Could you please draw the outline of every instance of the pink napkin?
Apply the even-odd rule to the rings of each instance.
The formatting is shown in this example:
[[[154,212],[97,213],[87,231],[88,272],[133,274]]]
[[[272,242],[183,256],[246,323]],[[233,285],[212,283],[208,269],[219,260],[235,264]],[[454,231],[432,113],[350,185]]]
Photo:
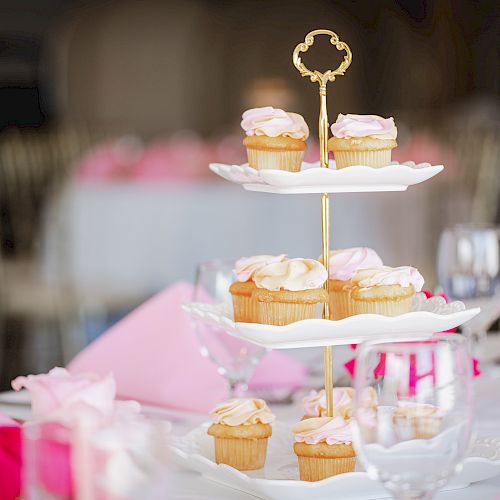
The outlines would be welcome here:
[[[181,304],[192,300],[193,284],[179,282],[151,298],[115,325],[75,357],[67,368],[72,372],[93,372],[104,375],[111,371],[116,379],[118,397],[138,400],[146,403],[192,411],[206,412],[227,396],[225,381],[218,373],[216,365],[200,355],[200,346],[193,333],[191,319],[181,309]],[[304,384],[306,369],[302,364],[282,353],[276,351],[267,354],[256,370],[250,383],[251,387],[299,387]]]
[[[0,412],[0,498],[3,500],[15,500],[20,494],[20,475],[22,459],[21,450],[20,425]]]

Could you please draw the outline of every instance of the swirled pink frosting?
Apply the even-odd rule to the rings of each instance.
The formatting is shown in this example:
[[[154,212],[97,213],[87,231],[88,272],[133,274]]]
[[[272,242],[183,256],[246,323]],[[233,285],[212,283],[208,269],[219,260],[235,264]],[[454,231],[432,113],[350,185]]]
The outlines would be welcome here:
[[[374,286],[391,285],[398,285],[405,287],[413,286],[416,292],[421,292],[424,283],[424,279],[417,269],[409,266],[403,266],[394,268],[387,266],[382,266],[375,268],[363,269],[357,272],[352,278],[353,282],[359,286],[365,288]]]
[[[325,441],[328,445],[341,444],[350,444],[352,441],[352,435],[349,421],[339,416],[334,417],[319,417],[306,419],[293,426],[292,431],[295,435],[295,441],[310,444],[317,444]]]
[[[308,139],[309,133],[309,129],[303,117],[299,114],[288,112],[268,106],[268,107],[255,108],[245,111],[242,116],[241,126],[245,131],[246,135],[251,136],[264,136],[273,137],[284,136],[304,140]]]
[[[238,398],[229,400],[219,405],[212,410],[211,414],[215,423],[231,426],[250,425],[259,423],[266,424],[271,423],[276,419],[265,402],[263,399],[244,398]]]
[[[339,114],[335,123],[331,125],[331,130],[334,137],[341,138],[367,137],[379,139],[391,139],[395,140],[397,136],[397,128],[392,117],[388,118],[384,118],[376,115],[366,115],[346,114],[348,115]]]
[[[347,387],[335,387],[333,390],[333,404],[334,416],[340,415],[345,418],[351,416],[352,410],[352,404],[354,389]],[[311,417],[318,417],[326,415],[326,394],[324,388],[320,391],[311,391],[309,395],[303,398],[304,410],[306,416]]]
[[[237,277],[237,281],[244,282],[251,280],[256,272],[263,267],[272,263],[281,262],[287,258],[287,255],[283,254],[277,256],[267,255],[262,255],[247,257],[243,257],[236,261],[234,271]]]
[[[325,267],[318,261],[311,259],[294,258],[277,263],[270,264],[262,268],[255,273],[253,278],[257,287],[267,289],[273,291],[278,291],[282,289],[292,291],[298,291],[321,288],[327,279],[327,273]]]
[[[356,247],[352,248],[330,251],[329,268],[329,272],[330,278],[345,281],[349,280],[354,276],[358,270],[362,269],[378,267],[383,265],[382,260],[373,249],[364,247]]]

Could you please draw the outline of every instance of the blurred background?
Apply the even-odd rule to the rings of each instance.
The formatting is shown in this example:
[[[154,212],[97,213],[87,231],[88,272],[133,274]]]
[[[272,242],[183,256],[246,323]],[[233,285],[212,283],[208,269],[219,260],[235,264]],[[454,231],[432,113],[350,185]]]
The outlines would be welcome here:
[[[433,180],[402,193],[332,196],[332,246],[373,246],[390,265],[413,265],[420,269],[431,289],[438,286],[436,260],[439,237],[444,228],[456,223],[500,223],[500,102],[499,43],[500,3],[494,0],[305,1],[153,0],[78,1],[64,0],[0,0],[0,390],[18,373],[42,372],[67,362],[76,352],[142,301],[177,280],[192,280],[196,266],[202,260],[266,253],[318,257],[321,245],[319,198],[312,196],[275,197],[264,194],[248,194],[208,172],[208,162],[244,163],[240,118],[245,108],[270,105],[303,114],[311,129],[307,159],[317,161],[317,87],[297,73],[290,60],[293,49],[312,28],[333,28],[352,48],[353,62],[346,75],[329,86],[329,118],[333,122],[339,112],[394,116],[399,132],[395,159],[446,165],[446,171]],[[310,65],[322,69],[336,67],[341,56],[319,40],[307,56]]]

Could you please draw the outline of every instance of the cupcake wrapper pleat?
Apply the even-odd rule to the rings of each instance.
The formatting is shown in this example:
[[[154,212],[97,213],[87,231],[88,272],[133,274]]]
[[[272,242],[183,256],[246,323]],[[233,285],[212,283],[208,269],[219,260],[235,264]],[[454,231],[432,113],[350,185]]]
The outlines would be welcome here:
[[[240,470],[256,470],[264,467],[266,458],[268,438],[254,439],[243,439],[222,438],[214,437],[215,451],[215,460],[217,464],[226,464]]]
[[[424,416],[420,417],[394,417],[394,423],[396,424],[396,428],[402,433],[410,434],[413,439],[430,439],[436,436],[440,431],[442,421],[442,417],[427,417]]]
[[[340,458],[319,458],[303,456],[298,456],[299,469],[300,473],[300,480],[305,481],[318,481],[333,476],[344,473],[352,472],[355,470],[356,458],[354,457]]]
[[[351,298],[351,315],[364,314],[378,314],[386,316],[396,316],[410,312],[412,304],[412,297],[400,300],[356,300]]]
[[[350,296],[349,291],[339,290],[341,291],[334,291],[330,290],[329,293],[330,315],[333,320],[338,320],[343,319],[351,315],[350,308]]]
[[[269,169],[286,170],[284,171],[296,172],[300,171],[304,155],[304,151],[276,151],[260,150],[247,148],[248,165],[258,170]]]
[[[250,296],[246,296],[233,294],[232,297],[233,301],[234,313],[234,318],[235,322],[245,322],[249,323],[258,322],[258,301],[254,299]]]
[[[346,151],[348,150],[334,151],[334,156],[336,163],[336,168],[341,169],[349,166],[360,165],[368,166],[377,168],[386,166],[391,163],[391,149],[384,150]]]
[[[265,324],[280,326],[289,324],[298,321],[306,319],[314,319],[316,311],[316,304],[300,303],[261,302],[259,304],[259,322]]]

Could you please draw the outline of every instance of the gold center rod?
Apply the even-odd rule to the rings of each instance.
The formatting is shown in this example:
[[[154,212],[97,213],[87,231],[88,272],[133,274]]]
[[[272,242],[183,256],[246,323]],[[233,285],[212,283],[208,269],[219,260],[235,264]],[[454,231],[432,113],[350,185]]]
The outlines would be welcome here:
[[[352,60],[352,54],[348,45],[340,40],[337,34],[330,30],[324,29],[317,29],[308,33],[303,42],[298,44],[294,49],[292,59],[295,66],[303,77],[308,76],[311,81],[319,84],[320,103],[319,126],[320,162],[321,168],[328,168],[328,151],[327,147],[328,133],[328,123],[326,99],[326,86],[329,81],[334,82],[337,75],[344,75]],[[328,70],[322,73],[317,70],[309,70],[301,60],[301,53],[308,51],[313,44],[315,35],[329,35],[330,42],[337,50],[345,52],[345,56],[336,70]],[[322,212],[322,259],[329,277],[329,249],[330,245],[329,238],[329,193],[323,193],[321,202]],[[328,346],[324,348],[324,356],[325,388],[327,404],[327,416],[333,416],[333,362],[332,347]],[[330,319],[329,302],[324,305],[323,314],[324,319]],[[327,279],[324,287],[327,293],[329,292],[329,284]]]
[[[327,147],[328,133],[328,120],[326,102],[326,83],[319,86],[320,102],[319,125],[320,159],[320,164],[322,168],[328,168],[328,151]],[[333,417],[333,351],[331,346],[324,347],[324,382],[326,397],[327,409],[327,416]],[[323,193],[321,200],[322,224],[322,259],[329,277],[329,251],[330,245],[329,231],[330,227],[329,218],[330,213],[328,193]],[[328,320],[330,319],[329,302],[324,304],[323,314],[323,318]],[[329,280],[327,279],[324,287],[327,293],[329,293]]]

